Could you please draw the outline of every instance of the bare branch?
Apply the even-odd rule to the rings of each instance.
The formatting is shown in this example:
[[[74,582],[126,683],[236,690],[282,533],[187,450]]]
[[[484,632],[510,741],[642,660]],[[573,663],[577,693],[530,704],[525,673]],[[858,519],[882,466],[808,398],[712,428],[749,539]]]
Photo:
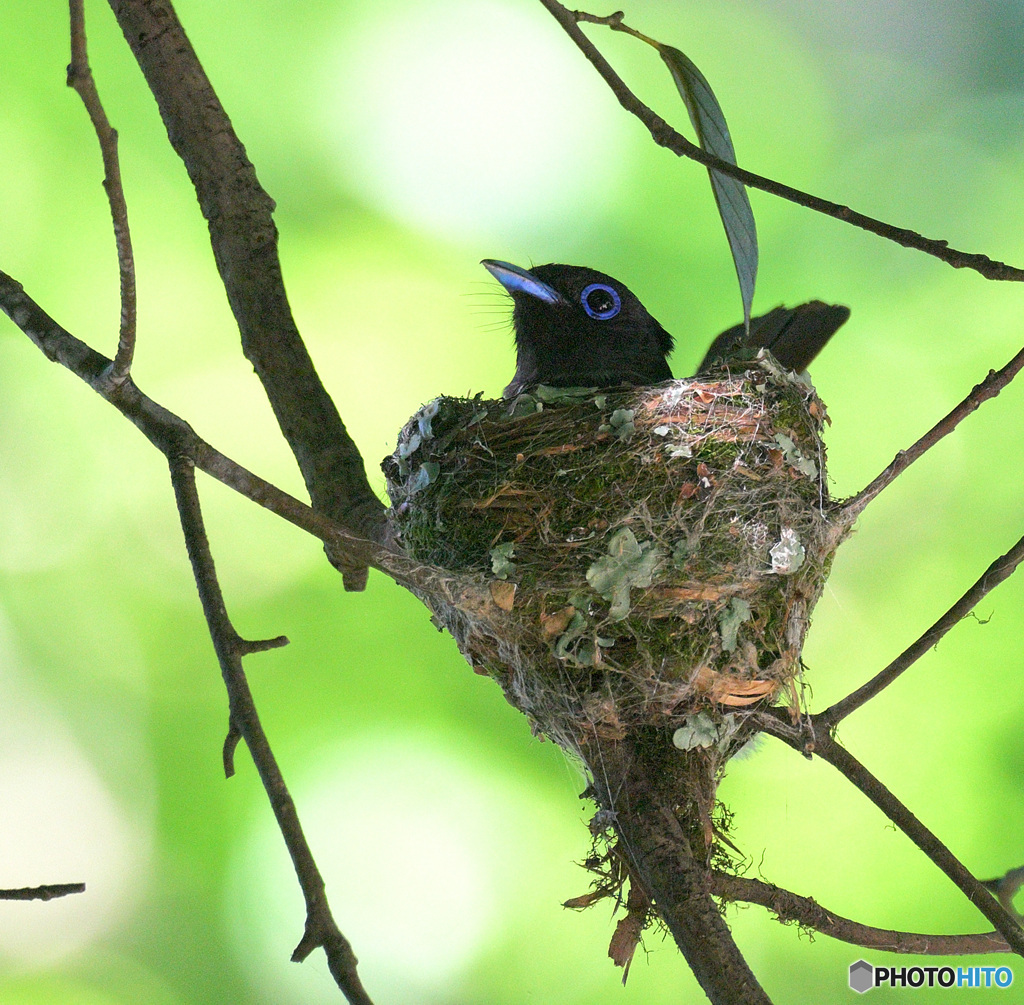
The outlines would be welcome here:
[[[86,883],[67,883],[65,884],[51,884],[28,888],[0,889],[0,900],[49,900],[86,891]]]
[[[70,0],[71,61],[67,71],[67,82],[81,97],[99,140],[105,176],[103,182],[110,206],[117,251],[120,283],[120,314],[119,337],[116,355],[105,378],[116,386],[130,374],[136,338],[137,307],[135,271],[131,238],[118,158],[118,134],[110,125],[99,97],[88,61],[83,6],[83,0]]]
[[[905,247],[921,251],[945,262],[954,268],[970,268],[990,280],[1024,281],[1024,270],[991,259],[984,255],[968,253],[949,248],[947,241],[926,238],[908,229],[898,228],[840,205],[753,173],[709,154],[675,130],[632,92],[579,27],[578,22],[587,21],[605,24],[614,30],[637,34],[622,23],[620,13],[603,18],[568,9],[556,0],[540,0],[603,78],[621,105],[646,126],[655,142],[679,156],[689,158],[745,184],[870,232]]]
[[[229,697],[230,736],[236,734],[245,740],[269,799],[290,855],[305,899],[307,915],[304,934],[292,958],[297,961],[304,959],[318,946],[325,950],[331,972],[347,1000],[354,1005],[373,1005],[357,974],[357,961],[350,944],[337,927],[327,901],[324,882],[303,833],[296,809],[262,727],[242,665],[242,654],[253,651],[253,644],[245,642],[234,629],[226,611],[204,525],[192,462],[188,457],[172,456],[169,460],[171,476],[186,544],[202,605]]]
[[[383,540],[385,509],[367,481],[361,456],[317,374],[294,321],[284,287],[277,249],[278,234],[272,218],[274,202],[259,184],[254,169],[194,51],[169,0],[110,0],[110,5],[156,100],[171,143],[185,164],[209,227],[215,259],[240,331],[244,351],[263,384],[280,427],[299,464],[314,510],[373,540]],[[327,552],[346,575],[346,588],[363,589],[366,569],[352,563],[351,554]]]
[[[815,727],[833,728],[844,718],[881,692],[930,649],[937,644],[946,633],[960,621],[992,590],[1010,576],[1024,559],[1024,536],[1008,552],[993,562],[973,585],[938,620],[898,657],[869,681],[848,696],[812,717]]]
[[[679,819],[694,811],[688,801],[682,797],[675,781],[666,782],[672,773],[656,769],[651,771],[631,738],[604,740],[594,733],[579,749],[593,781],[587,795],[592,795],[619,837],[617,848],[628,868],[631,883],[639,883],[648,901],[654,905],[709,999],[716,1005],[770,1005],[770,1001],[735,942],[711,894],[705,849],[696,847]]]
[[[832,765],[883,812],[934,864],[939,867],[991,923],[1015,953],[1024,956],[1024,932],[1018,923],[937,837],[917,819],[915,815],[852,755],[827,732],[816,733],[790,725],[788,713],[780,709],[769,709],[759,715],[763,729],[805,755],[816,754]]]
[[[734,876],[715,870],[711,873],[713,894],[727,901],[755,903],[772,911],[782,923],[794,922],[841,941],[862,947],[903,954],[950,956],[1010,952],[1010,948],[997,932],[957,935],[938,935],[918,934],[877,928],[852,921],[824,908],[812,899],[755,879]]]
[[[222,759],[225,777],[230,778],[235,774],[234,755],[238,745],[242,738],[242,735],[236,724],[229,716],[229,725],[222,749]]]
[[[998,371],[992,371],[954,408],[908,449],[897,454],[893,461],[867,486],[846,502],[841,512],[841,518],[850,524],[875,497],[913,463],[944,437],[952,432],[962,421],[985,401],[998,395],[1024,367],[1024,347]]]

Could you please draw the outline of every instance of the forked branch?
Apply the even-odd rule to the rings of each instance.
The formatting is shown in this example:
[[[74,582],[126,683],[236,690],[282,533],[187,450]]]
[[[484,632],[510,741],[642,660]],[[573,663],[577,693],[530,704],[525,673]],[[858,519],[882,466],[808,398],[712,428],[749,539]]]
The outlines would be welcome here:
[[[1012,952],[1007,943],[997,932],[956,935],[920,934],[877,928],[847,919],[823,907],[815,901],[768,883],[715,870],[712,874],[711,887],[714,895],[728,902],[741,902],[758,904],[773,912],[781,923],[796,923],[840,941],[865,948],[902,954],[951,956]]]
[[[64,329],[27,295],[20,283],[0,270],[0,307],[50,360],[60,363],[80,378],[129,419],[165,455],[177,454],[189,457],[195,465],[234,490],[324,542],[334,554],[342,556],[351,564],[376,568],[403,585],[441,593],[454,600],[455,581],[442,569],[415,561],[394,550],[358,534],[344,524],[321,513],[241,466],[201,438],[187,422],[143,393],[130,377],[115,387],[104,378],[112,362]]]
[[[787,713],[780,709],[771,709],[760,714],[762,728],[805,755],[815,754],[833,766],[884,813],[965,895],[992,924],[1014,953],[1024,956],[1024,931],[1015,919],[931,831],[878,779],[827,732],[818,733],[792,726]]]
[[[104,110],[89,65],[83,7],[83,0],[70,0],[71,61],[67,71],[67,84],[79,94],[88,113],[99,141],[104,169],[103,185],[109,202],[118,257],[121,305],[118,346],[115,357],[105,378],[116,386],[130,374],[136,339],[137,312],[136,281],[131,237],[118,157],[118,133],[111,127]]]
[[[351,1005],[373,1005],[358,976],[356,956],[331,915],[323,880],[304,835],[293,802],[261,724],[242,665],[243,655],[287,644],[285,637],[250,642],[239,637],[227,615],[204,525],[195,479],[194,466],[189,458],[172,454],[168,460],[185,542],[206,619],[229,697],[229,728],[225,751],[226,774],[232,774],[232,737],[242,737],[250,751],[288,849],[305,901],[307,914],[304,934],[291,958],[299,963],[318,947],[324,948],[333,977]]]

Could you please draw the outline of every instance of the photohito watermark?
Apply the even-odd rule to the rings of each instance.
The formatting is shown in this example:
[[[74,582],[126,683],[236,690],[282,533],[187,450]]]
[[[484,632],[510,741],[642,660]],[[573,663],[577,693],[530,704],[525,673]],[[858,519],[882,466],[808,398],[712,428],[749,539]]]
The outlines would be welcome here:
[[[861,959],[849,966],[849,987],[861,994],[873,988],[882,986],[911,988],[934,987],[946,988],[1003,989],[1010,987],[1013,982],[1013,971],[1008,967],[979,966],[957,967],[941,966],[877,967]]]

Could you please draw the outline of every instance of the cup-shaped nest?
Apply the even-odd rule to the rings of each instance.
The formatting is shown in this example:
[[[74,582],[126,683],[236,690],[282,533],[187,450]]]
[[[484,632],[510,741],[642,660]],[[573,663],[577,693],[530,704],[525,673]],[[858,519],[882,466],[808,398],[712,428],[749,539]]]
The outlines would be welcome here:
[[[832,517],[821,432],[826,411],[811,387],[764,358],[737,372],[626,390],[538,389],[511,402],[440,397],[423,408],[403,427],[395,453],[385,460],[394,536],[410,557],[439,570],[440,589],[418,591],[476,669],[499,680],[511,702],[532,717],[539,729],[572,750],[589,734],[614,739],[642,726],[673,727],[679,746],[721,744],[724,754],[740,710],[791,692],[812,607],[821,593],[833,553],[847,530]]]

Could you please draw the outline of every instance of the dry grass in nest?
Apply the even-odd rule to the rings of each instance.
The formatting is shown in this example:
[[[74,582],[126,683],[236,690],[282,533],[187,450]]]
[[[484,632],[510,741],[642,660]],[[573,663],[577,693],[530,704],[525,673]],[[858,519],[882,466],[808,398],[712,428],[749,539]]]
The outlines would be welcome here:
[[[440,397],[426,406],[403,427],[396,452],[384,462],[396,538],[413,558],[447,570],[459,588],[424,599],[476,669],[499,680],[510,701],[530,716],[540,730],[574,752],[589,736],[613,739],[653,726],[667,727],[683,749],[704,748],[723,761],[741,740],[743,710],[791,691],[810,614],[821,592],[833,552],[847,530],[831,518],[821,431],[826,412],[812,388],[784,373],[767,356],[742,371],[644,388],[603,392],[541,388],[512,402]]]

